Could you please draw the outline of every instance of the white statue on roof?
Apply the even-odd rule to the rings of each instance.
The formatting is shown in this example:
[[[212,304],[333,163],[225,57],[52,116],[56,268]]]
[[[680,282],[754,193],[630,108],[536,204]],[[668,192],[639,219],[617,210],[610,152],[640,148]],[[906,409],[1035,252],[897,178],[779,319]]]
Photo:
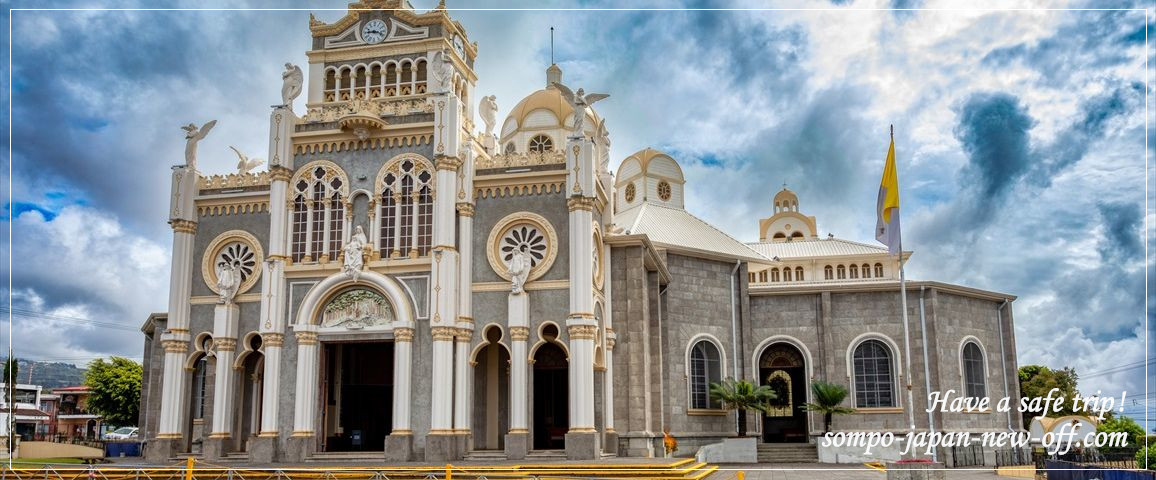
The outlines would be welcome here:
[[[496,124],[498,106],[495,95],[490,95],[482,98],[479,107],[479,111],[485,127],[484,132],[485,136],[492,136],[494,127]]]
[[[206,137],[209,132],[215,125],[217,121],[213,120],[203,125],[198,129],[196,125],[192,123],[181,127],[186,133],[186,143],[185,156],[186,164],[189,169],[196,170],[196,157],[197,145],[199,141]]]
[[[297,66],[287,62],[285,65],[285,70],[282,75],[283,80],[282,97],[282,106],[290,106],[295,98],[299,96],[302,91],[303,83],[303,71]]]
[[[582,135],[586,109],[598,101],[609,97],[609,94],[585,94],[584,90],[580,88],[575,92],[571,91],[568,87],[555,81],[553,85],[560,91],[562,96],[571,106],[574,110],[574,123],[572,131],[577,135]]]
[[[248,172],[264,163],[263,159],[255,158],[251,158],[241,152],[234,146],[228,147],[233,150],[237,155],[239,159],[237,166],[238,174],[243,175],[248,174]]]

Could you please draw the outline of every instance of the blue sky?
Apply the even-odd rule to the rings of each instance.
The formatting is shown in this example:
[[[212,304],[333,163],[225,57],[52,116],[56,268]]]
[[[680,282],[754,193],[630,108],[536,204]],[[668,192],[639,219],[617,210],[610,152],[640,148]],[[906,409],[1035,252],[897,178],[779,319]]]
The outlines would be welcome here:
[[[1077,367],[1085,393],[1144,395],[1144,377],[1145,342],[1145,225],[1153,226],[1152,205],[1145,205],[1146,163],[1145,102],[1151,88],[1149,11],[1038,11],[944,10],[964,3],[902,2],[895,4],[933,10],[888,11],[890,2],[861,0],[829,3],[781,2],[776,7],[822,7],[805,11],[454,11],[479,48],[477,93],[497,96],[502,117],[520,98],[544,85],[549,56],[549,26],[556,27],[554,56],[569,83],[613,95],[597,105],[611,132],[613,164],[646,145],[668,151],[687,172],[687,209],[746,241],[757,240],[757,219],[769,215],[771,197],[784,182],[800,195],[801,210],[818,218],[820,233],[872,242],[873,209],[890,123],[895,125],[906,249],[914,250],[908,275],[1019,295],[1014,310],[1020,363]],[[182,162],[183,123],[220,121],[199,151],[202,171],[227,173],[235,162],[228,145],[265,156],[268,106],[278,101],[282,63],[304,64],[309,41],[306,11],[20,11],[12,12],[12,78],[0,80],[12,93],[12,190],[0,218],[14,239],[3,247],[13,255],[14,334],[19,356],[79,362],[110,353],[139,358],[142,340],[137,330],[149,313],[166,308],[171,233],[165,222],[170,165]],[[341,17],[346,1],[308,3],[323,21]],[[1095,3],[1051,2],[1053,8],[1143,8],[1144,3]],[[169,5],[281,8],[272,2],[220,2]],[[60,2],[59,7],[141,6],[131,2]],[[1155,403],[1130,406],[1137,415],[1156,410]],[[8,2],[9,7],[46,7],[46,3]],[[435,0],[413,1],[419,11],[434,7]],[[631,6],[680,6],[670,3],[640,2]],[[767,6],[707,3],[686,6]]]

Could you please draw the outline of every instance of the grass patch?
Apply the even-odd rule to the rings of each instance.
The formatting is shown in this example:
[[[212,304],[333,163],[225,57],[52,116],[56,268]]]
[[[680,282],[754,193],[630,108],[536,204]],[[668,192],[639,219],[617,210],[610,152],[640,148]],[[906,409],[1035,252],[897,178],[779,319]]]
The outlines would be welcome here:
[[[15,468],[39,467],[47,465],[57,465],[66,464],[70,465],[79,464],[84,464],[85,460],[78,458],[20,458],[12,460],[11,466]],[[7,466],[9,461],[3,460],[2,465]]]

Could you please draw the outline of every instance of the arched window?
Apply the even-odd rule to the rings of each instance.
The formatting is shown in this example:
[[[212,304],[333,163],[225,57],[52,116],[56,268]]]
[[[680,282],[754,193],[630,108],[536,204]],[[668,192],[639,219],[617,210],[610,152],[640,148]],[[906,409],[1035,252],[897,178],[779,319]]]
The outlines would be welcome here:
[[[206,380],[208,368],[207,356],[202,355],[195,363],[193,374],[192,396],[191,407],[192,418],[197,419],[204,418],[207,394],[207,384]]]
[[[832,280],[833,278],[833,270],[832,266],[828,265],[824,267],[824,279],[827,280]]]
[[[877,263],[874,265],[875,277],[878,278],[882,278],[883,276],[883,267],[881,263]]]
[[[772,269],[771,270],[771,281],[774,282],[779,282],[780,280],[779,268],[774,268]]]
[[[404,154],[388,162],[378,174],[377,189],[380,200],[379,246],[381,258],[395,258],[427,256],[432,245],[433,201],[433,167],[428,161],[418,155]]]
[[[855,348],[853,357],[855,400],[855,405],[860,408],[889,407],[895,407],[894,386],[892,371],[892,355],[889,348],[881,341],[872,339],[861,343]]]
[[[325,162],[324,164],[306,165],[295,177],[293,183],[293,202],[291,244],[292,258],[294,262],[306,262],[336,259],[344,240],[343,231],[346,209],[344,204],[345,182],[344,175],[336,165]]]
[[[553,150],[553,143],[551,138],[546,135],[536,135],[530,139],[529,144],[528,151],[532,153],[539,153],[548,152]]]
[[[846,278],[846,269],[844,265],[838,265],[837,268],[837,278],[841,280]]]
[[[866,264],[863,264],[861,268],[863,278],[871,278],[871,274],[870,265]]]
[[[719,349],[711,342],[706,340],[697,341],[691,348],[690,359],[689,384],[691,400],[690,409],[718,409],[722,406],[716,401],[710,398],[709,392],[710,384],[721,382],[721,361]]]
[[[858,266],[854,264],[851,264],[849,268],[850,278],[853,279],[857,279],[858,277]]]
[[[974,341],[970,341],[965,344],[961,353],[962,361],[962,367],[964,379],[964,390],[967,397],[980,398],[986,397],[986,389],[984,361],[982,350]]]
[[[759,281],[765,284],[768,280],[768,273],[765,269],[764,271],[759,272]]]
[[[783,281],[788,282],[792,281],[792,272],[791,268],[787,267],[783,269]]]
[[[508,155],[516,153],[516,148],[513,142],[509,142],[511,143],[507,143],[504,149],[504,153]]]
[[[804,272],[803,267],[796,267],[795,272],[795,280],[798,281],[803,281],[804,279]]]

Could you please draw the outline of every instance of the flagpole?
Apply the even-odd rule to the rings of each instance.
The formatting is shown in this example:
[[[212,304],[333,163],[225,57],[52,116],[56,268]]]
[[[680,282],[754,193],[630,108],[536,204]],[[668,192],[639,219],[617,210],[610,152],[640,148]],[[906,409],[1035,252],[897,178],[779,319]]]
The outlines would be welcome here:
[[[904,379],[907,392],[907,411],[911,434],[914,435],[916,430],[914,410],[915,406],[914,402],[912,381],[911,374],[911,348],[908,316],[905,272],[903,264],[902,244],[900,239],[900,244],[898,260],[900,283],[900,294],[904,341],[905,349],[905,368]],[[894,143],[894,128],[891,124],[891,142]]]

